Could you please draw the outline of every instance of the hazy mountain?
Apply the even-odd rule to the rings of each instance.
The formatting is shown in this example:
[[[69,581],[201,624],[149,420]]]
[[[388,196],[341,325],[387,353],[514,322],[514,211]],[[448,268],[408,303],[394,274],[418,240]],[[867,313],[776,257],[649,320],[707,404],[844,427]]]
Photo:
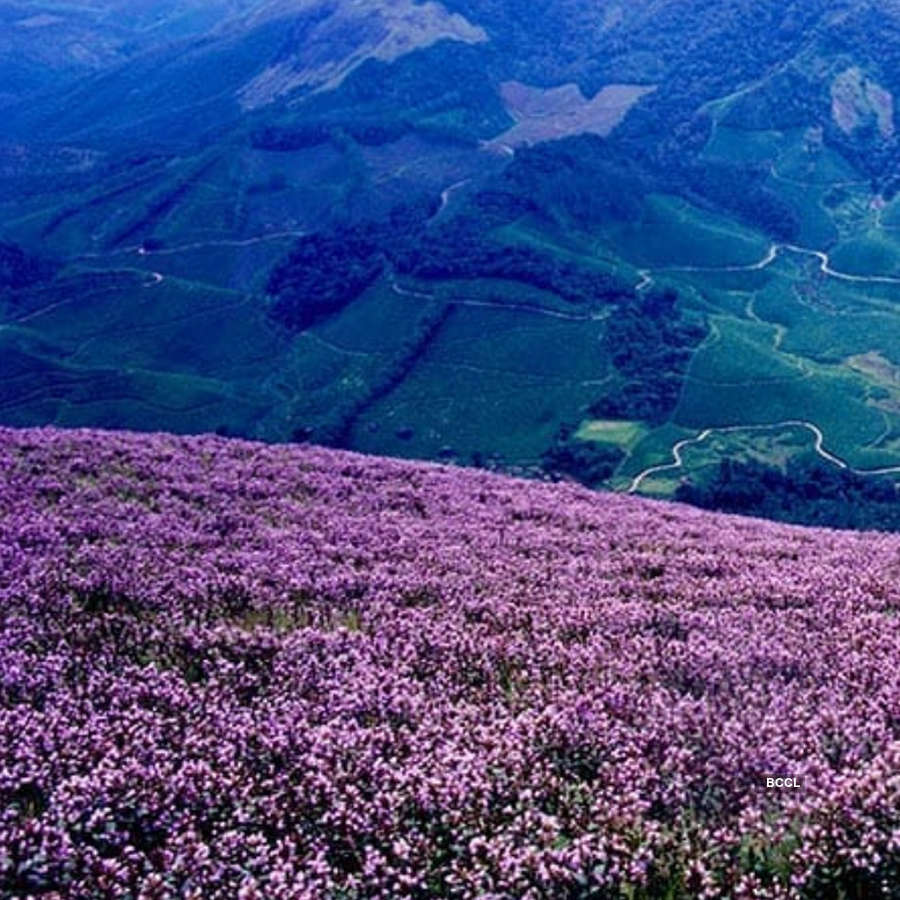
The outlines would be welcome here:
[[[58,90],[62,79],[82,77],[122,63],[158,46],[182,39],[206,34],[223,20],[242,13],[252,5],[238,0],[138,0],[134,2],[98,0],[94,2],[32,2],[0,2],[0,70],[3,74],[1,99],[6,105],[44,87]]]
[[[21,54],[20,43],[41,63],[80,74],[79,81],[60,97],[58,89],[22,107],[21,119],[14,116],[9,128],[26,133],[40,130],[42,138],[83,136],[125,128],[134,141],[144,128],[148,137],[165,140],[188,123],[214,127],[293,93],[336,88],[355,68],[368,59],[390,62],[408,53],[443,40],[477,43],[487,40],[483,31],[437,3],[416,4],[409,0],[380,0],[362,5],[321,0],[272,0],[265,2],[179,3],[147,3],[133,11],[105,4],[88,13],[74,6],[68,15],[33,14],[13,24],[23,36],[7,50],[11,58]],[[128,31],[118,24],[120,20],[131,23]]]

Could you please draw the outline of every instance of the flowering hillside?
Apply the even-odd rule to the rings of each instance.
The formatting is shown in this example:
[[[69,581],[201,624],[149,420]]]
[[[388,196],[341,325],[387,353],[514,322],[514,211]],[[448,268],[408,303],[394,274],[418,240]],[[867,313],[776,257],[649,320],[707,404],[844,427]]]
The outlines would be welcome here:
[[[482,472],[388,461],[305,447],[270,447],[218,439],[80,432],[0,431],[0,895],[95,898],[366,898],[897,897],[900,869],[900,538],[796,529],[556,485],[518,482]],[[796,779],[800,787],[775,786],[766,779]]]

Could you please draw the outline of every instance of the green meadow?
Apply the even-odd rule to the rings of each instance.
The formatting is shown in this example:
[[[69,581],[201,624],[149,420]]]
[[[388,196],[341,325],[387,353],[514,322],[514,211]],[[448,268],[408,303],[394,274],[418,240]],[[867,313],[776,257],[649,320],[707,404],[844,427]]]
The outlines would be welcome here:
[[[646,199],[643,217],[639,221],[614,227],[604,236],[612,247],[622,256],[638,266],[653,268],[692,266],[712,267],[753,264],[764,256],[770,244],[765,238],[740,224],[723,216],[699,208],[680,198],[668,195],[649,195]]]

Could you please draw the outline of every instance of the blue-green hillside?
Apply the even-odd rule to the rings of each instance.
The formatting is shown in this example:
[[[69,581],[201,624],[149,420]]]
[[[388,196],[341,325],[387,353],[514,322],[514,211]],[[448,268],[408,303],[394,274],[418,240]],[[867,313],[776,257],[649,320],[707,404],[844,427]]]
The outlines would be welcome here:
[[[363,5],[343,0],[147,0],[137,3],[0,1],[0,422],[207,431],[278,441],[311,441],[384,454],[454,461],[787,518],[810,519],[805,497],[831,491],[831,524],[877,525],[900,463],[900,153],[894,103],[900,92],[900,15],[890,2],[671,0],[652,4],[578,0],[379,0]],[[743,482],[769,485],[760,497]]]

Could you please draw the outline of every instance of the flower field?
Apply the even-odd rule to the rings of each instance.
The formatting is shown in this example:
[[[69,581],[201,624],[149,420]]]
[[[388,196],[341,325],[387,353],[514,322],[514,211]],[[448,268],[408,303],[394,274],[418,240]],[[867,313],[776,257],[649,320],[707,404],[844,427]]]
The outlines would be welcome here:
[[[63,898],[226,898],[355,900],[359,898],[504,898],[900,897],[900,538],[798,529],[558,485],[512,481],[490,473],[382,460],[305,447],[267,447],[239,441],[79,431],[0,431],[0,896]],[[799,787],[768,786],[775,777],[799,780]]]

